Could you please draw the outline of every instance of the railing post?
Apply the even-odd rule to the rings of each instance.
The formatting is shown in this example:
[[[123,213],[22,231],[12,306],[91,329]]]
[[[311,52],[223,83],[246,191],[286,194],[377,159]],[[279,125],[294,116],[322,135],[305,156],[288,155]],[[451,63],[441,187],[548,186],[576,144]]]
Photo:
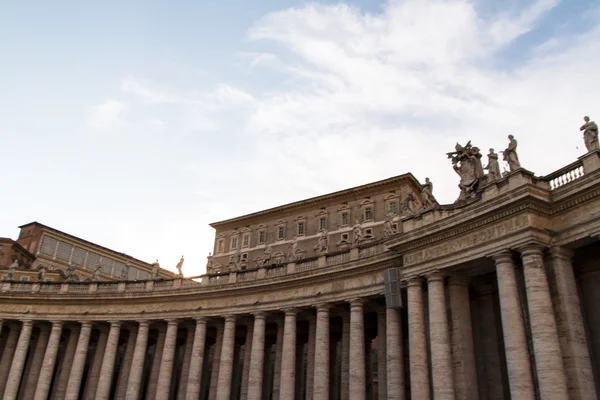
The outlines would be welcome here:
[[[593,171],[600,169],[600,150],[595,150],[577,158],[582,161],[583,166],[584,174],[588,174]]]
[[[152,280],[147,280],[145,286],[146,291],[153,291],[154,287],[154,281]]]
[[[266,269],[264,267],[260,267],[258,270],[257,275],[257,279],[264,279],[266,276]]]
[[[229,273],[228,283],[235,283],[237,280],[237,272],[235,271],[233,271]]]
[[[295,262],[291,262],[287,264],[286,270],[286,274],[292,274],[296,272],[296,264]]]
[[[326,267],[327,265],[327,257],[324,255],[320,255],[318,258],[318,264],[317,262],[318,267]]]
[[[359,259],[359,249],[358,247],[354,247],[350,249],[350,260],[355,260]]]
[[[63,293],[67,292],[69,288],[69,284],[67,283],[61,283],[61,287],[60,288],[59,293]]]
[[[126,282],[120,281],[122,282],[118,282],[117,287],[117,291],[120,292],[124,292],[126,287]]]
[[[98,287],[98,283],[94,283],[96,282],[92,283],[88,286],[88,290],[90,293],[94,293],[97,292]]]

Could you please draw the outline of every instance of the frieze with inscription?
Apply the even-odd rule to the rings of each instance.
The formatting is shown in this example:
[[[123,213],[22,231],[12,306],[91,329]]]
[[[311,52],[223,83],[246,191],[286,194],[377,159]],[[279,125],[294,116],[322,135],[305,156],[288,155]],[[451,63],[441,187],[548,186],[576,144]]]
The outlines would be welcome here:
[[[441,244],[424,249],[409,253],[404,255],[404,266],[421,263],[438,257],[453,253],[493,240],[500,238],[512,232],[528,226],[528,218],[525,214],[517,217],[494,225],[485,229],[470,233],[457,239],[448,240]]]

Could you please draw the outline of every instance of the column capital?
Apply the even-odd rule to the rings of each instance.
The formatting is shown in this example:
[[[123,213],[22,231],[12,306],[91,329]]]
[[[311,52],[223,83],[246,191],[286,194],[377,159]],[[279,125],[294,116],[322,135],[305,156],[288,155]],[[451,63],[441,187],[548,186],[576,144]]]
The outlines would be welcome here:
[[[296,316],[296,315],[298,311],[296,308],[287,308],[282,310],[287,318],[288,315],[291,315]]]
[[[165,319],[165,322],[167,322],[168,326],[177,325],[179,324],[179,320],[175,318],[168,318],[170,319]]]
[[[138,326],[139,328],[144,327],[149,327],[150,323],[150,321],[148,320],[140,320],[136,321],[138,324]]]
[[[431,282],[441,281],[443,282],[446,276],[446,275],[438,270],[435,270],[425,275],[426,278],[428,283]]]
[[[331,305],[327,303],[322,303],[315,305],[316,311],[317,313],[322,312],[329,312],[330,308],[331,310]]]
[[[350,303],[351,308],[361,308],[363,307],[365,302],[363,298],[356,298],[348,300],[349,305]]]
[[[266,312],[262,311],[258,311],[258,312],[253,313],[254,320],[261,319],[263,320],[266,319]]]
[[[119,320],[108,320],[110,321],[106,321],[109,323],[111,327],[116,326],[120,327],[121,325],[121,321]]]
[[[462,275],[453,274],[449,276],[448,283],[449,286],[468,286],[470,280],[468,276]]]
[[[31,319],[21,319],[21,320],[23,327],[28,326],[32,326],[33,324],[33,320]]]
[[[235,322],[236,320],[236,315],[230,314],[231,315],[227,315],[223,316],[225,322]]]
[[[542,245],[537,243],[529,243],[524,245],[517,248],[517,250],[521,253],[521,257],[534,256],[543,256],[543,251],[545,250],[545,246]]]
[[[413,287],[418,286],[416,287],[421,287],[423,282],[423,278],[419,276],[415,276],[411,277],[406,280],[407,284],[407,287]]]
[[[81,320],[79,321],[78,321],[81,325],[82,329],[84,327],[90,326],[91,328],[92,322],[93,321]]]
[[[491,258],[495,261],[496,265],[502,263],[510,263],[514,264],[513,258],[513,254],[510,249],[506,249],[490,255],[489,258]]]
[[[571,261],[574,255],[573,251],[564,247],[558,246],[554,246],[550,247],[549,252],[552,258],[563,259],[561,260]]]
[[[194,318],[196,322],[196,325],[202,324],[205,325],[207,324],[207,320],[206,317],[203,316],[199,316]]]

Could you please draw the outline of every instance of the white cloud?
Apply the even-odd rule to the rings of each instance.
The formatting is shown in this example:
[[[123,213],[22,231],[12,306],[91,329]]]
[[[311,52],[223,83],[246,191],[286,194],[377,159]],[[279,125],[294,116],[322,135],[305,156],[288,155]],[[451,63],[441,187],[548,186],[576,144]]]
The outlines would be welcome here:
[[[87,118],[87,125],[93,129],[100,131],[112,131],[122,126],[123,122],[121,116],[123,112],[127,109],[127,104],[121,101],[113,99],[109,99],[99,104],[94,106],[89,110]]]

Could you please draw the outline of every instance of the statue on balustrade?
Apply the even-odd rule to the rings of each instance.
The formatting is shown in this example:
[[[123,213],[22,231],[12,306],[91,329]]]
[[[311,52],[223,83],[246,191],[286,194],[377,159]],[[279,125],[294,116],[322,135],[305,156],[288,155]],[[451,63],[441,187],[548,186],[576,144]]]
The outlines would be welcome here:
[[[494,152],[494,148],[490,148],[488,156],[488,163],[485,169],[488,170],[487,179],[487,183],[493,182],[501,178],[501,174],[498,159],[498,154]]]
[[[8,269],[7,273],[4,278],[4,280],[15,280],[15,272],[19,266],[18,260],[15,259],[8,267]]]
[[[320,234],[317,245],[313,248],[317,254],[326,253],[328,250],[328,235],[327,230],[323,229]]]
[[[93,272],[92,277],[91,276],[92,281],[99,281],[100,275],[101,266],[99,265],[97,265]]]
[[[438,206],[438,202],[433,195],[433,185],[429,178],[426,178],[425,183],[421,187],[421,200],[422,206],[420,212],[426,211],[427,210],[432,209]]]
[[[598,150],[600,148],[599,144],[598,135],[598,127],[596,123],[590,120],[589,116],[585,116],[584,119],[585,122],[583,126],[580,127],[580,131],[583,131],[584,139],[585,144],[588,151],[589,152],[594,150]]]
[[[239,253],[234,254],[230,255],[228,265],[227,263],[227,267],[229,271],[233,271],[237,270],[238,266],[239,266],[240,260],[241,257]]]
[[[406,199],[402,202],[402,207],[401,209],[403,213],[412,216],[416,214],[416,208],[415,204],[416,200],[412,192],[407,195]]]
[[[150,279],[154,280],[159,278],[160,265],[158,261],[158,259],[156,259],[156,262],[152,264],[151,276]]]
[[[65,281],[70,282],[79,281],[79,277],[75,274],[76,266],[71,263],[69,263],[66,271],[60,270],[62,269],[57,269],[56,272],[58,272]]]
[[[39,264],[37,268],[38,270],[38,280],[41,281],[45,281],[46,279],[46,275],[48,271],[48,267],[44,264]]]
[[[292,262],[296,261],[299,257],[298,252],[298,242],[297,237],[294,236],[293,240],[292,241],[288,246],[289,247],[288,262]]]
[[[481,160],[482,156],[478,147],[472,146],[470,140],[464,147],[457,143],[454,152],[447,153],[448,158],[451,159],[454,171],[459,175],[460,181],[458,186],[460,190],[460,194],[456,202],[466,201],[472,198],[478,190],[483,179],[485,179]]]
[[[508,135],[509,143],[508,147],[504,150],[503,155],[503,159],[508,163],[510,171],[511,172],[515,171],[521,167],[518,157],[517,150],[517,141],[513,135]]]
[[[383,237],[388,237],[396,233],[396,230],[394,229],[393,220],[394,216],[393,214],[389,214],[385,217],[383,233]]]
[[[182,255],[179,262],[177,263],[176,268],[178,270],[178,274],[181,278],[183,276],[182,269],[182,268],[184,261],[184,256]]]
[[[356,223],[353,228],[353,245],[357,245],[361,243],[363,238],[361,225],[360,224],[358,220],[357,219]]]
[[[265,266],[270,265],[271,261],[272,261],[273,251],[271,245],[267,245],[262,256],[257,257],[254,261],[255,263],[256,261],[257,266]]]

